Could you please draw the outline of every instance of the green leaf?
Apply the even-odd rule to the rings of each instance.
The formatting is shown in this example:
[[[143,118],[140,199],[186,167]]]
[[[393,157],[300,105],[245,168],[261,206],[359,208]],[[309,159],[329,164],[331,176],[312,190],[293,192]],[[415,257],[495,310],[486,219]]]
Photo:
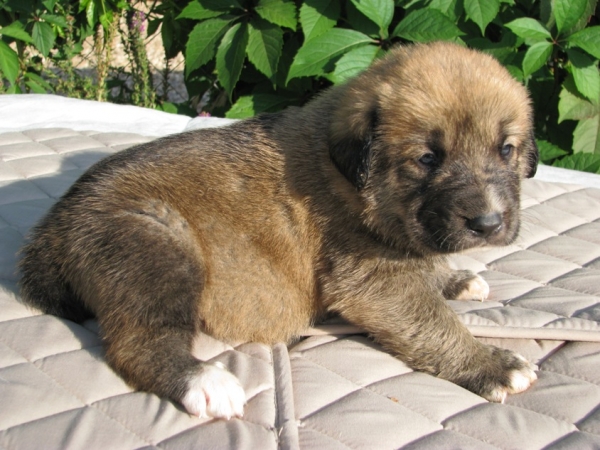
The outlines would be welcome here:
[[[162,21],[162,25],[160,30],[163,46],[165,53],[166,57],[170,59],[175,56],[173,47],[174,46],[175,26],[174,22],[171,17],[170,20],[166,20]]]
[[[587,0],[555,0],[553,11],[557,28],[560,34],[569,30],[576,25],[576,24],[581,17],[586,12]]]
[[[578,91],[593,102],[600,103],[600,73],[598,70],[597,61],[593,59],[586,54],[574,49],[568,51],[568,55],[571,62],[571,71]]]
[[[248,26],[244,23],[237,23],[226,32],[218,48],[216,58],[216,66],[219,83],[226,89],[230,99],[234,88],[239,79],[245,58],[248,41]]]
[[[112,10],[108,10],[101,14],[98,18],[100,23],[104,29],[105,30],[109,30],[114,19],[114,15]]]
[[[581,120],[577,125],[573,133],[573,149],[574,153],[596,153],[600,158],[600,111],[595,116]]]
[[[225,118],[241,119],[251,117],[253,117],[256,113],[254,105],[254,96],[249,95],[240,97],[225,114]]]
[[[36,82],[32,80],[26,80],[25,85],[29,88],[30,92],[32,92],[38,94],[46,94],[47,92],[45,89]]]
[[[539,22],[537,20],[529,18],[518,18],[504,25],[518,36],[524,39],[527,39],[539,41],[548,39],[552,39],[550,32]]]
[[[208,10],[215,11],[226,11],[230,10],[234,8],[243,9],[239,2],[236,0],[199,0],[201,6]]]
[[[53,11],[55,5],[57,1],[58,0],[45,0],[41,2],[48,11]]]
[[[277,72],[275,78],[276,86],[283,88],[288,86],[286,82],[293,59],[300,47],[300,35],[297,33],[289,39],[285,40],[283,45],[282,54],[279,61]],[[292,90],[303,90],[305,89],[298,86],[310,83],[309,79],[304,78],[302,79],[297,79],[290,83],[289,86]]]
[[[47,56],[54,44],[55,39],[55,35],[53,31],[51,26],[47,23],[43,22],[35,22],[33,26],[32,33],[33,42],[35,46],[40,52],[43,56]]]
[[[44,20],[44,21],[62,28],[66,28],[68,27],[68,23],[65,17],[60,16],[56,15],[47,14],[43,14],[39,17]]]
[[[465,39],[468,46],[472,48],[478,49],[493,56],[501,62],[505,66],[510,64],[514,65],[518,64],[520,67],[521,61],[517,63],[514,60],[517,53],[516,49],[521,45],[516,43],[518,38],[514,33],[504,33],[500,42],[494,42],[484,37],[478,37],[471,39]]]
[[[552,166],[592,173],[600,173],[600,155],[591,153],[575,153],[575,154],[564,157],[554,162]]]
[[[0,28],[0,35],[6,36],[23,41],[23,42],[32,43],[33,41],[32,37],[26,32],[23,25],[20,22],[16,21],[5,27]]]
[[[463,6],[463,2],[456,0],[432,0],[429,4],[429,8],[438,10],[448,17],[450,19],[455,22],[459,19],[458,18],[462,15],[464,10]]]
[[[421,9],[412,12],[405,17],[398,25],[394,31],[392,36],[398,36],[411,41],[422,42],[427,42],[437,40],[450,40],[464,34],[449,18],[439,11],[434,9]]]
[[[540,154],[540,160],[544,162],[548,162],[560,157],[564,156],[568,154],[568,152],[553,144],[547,141],[543,140],[537,140],[537,144]]]
[[[340,0],[305,0],[300,8],[299,16],[304,36],[306,42],[324,33],[335,26],[340,15]]]
[[[184,19],[203,20],[220,16],[220,15],[224,14],[224,11],[214,10],[210,10],[203,7],[197,0],[193,0],[186,6],[176,18],[177,20]]]
[[[523,83],[524,79],[523,73],[521,68],[513,65],[508,65],[504,67],[508,70],[508,72],[518,81]]]
[[[359,47],[352,50],[343,55],[335,64],[335,69],[329,79],[336,84],[341,83],[355,76],[370,66],[379,51],[379,47],[372,45],[366,45],[368,46]]]
[[[558,111],[559,113],[558,124],[566,120],[577,120],[577,121],[592,117],[600,112],[597,107],[580,96],[575,92],[571,92],[577,88],[569,86],[575,82],[568,78],[563,85],[562,89],[559,95]]]
[[[600,59],[600,26],[591,26],[593,27],[586,28],[568,37],[568,43],[573,46],[577,46],[598,59]]]
[[[159,110],[173,114],[177,114],[178,110],[176,105],[170,102],[164,102],[161,104],[156,104],[155,109]]]
[[[148,21],[148,24],[147,35],[150,36],[154,35],[158,29],[161,24],[167,23],[172,26],[172,22],[173,18],[170,14],[163,16],[163,18],[158,18],[152,19],[151,17]],[[162,33],[162,27],[161,29],[161,35]],[[168,48],[166,45],[164,46]]]
[[[297,15],[295,3],[291,0],[259,0],[258,6],[255,9],[256,13],[264,19],[277,25],[295,30],[297,25]]]
[[[394,13],[394,4],[393,0],[351,0],[358,10],[372,21],[379,26],[381,35],[387,38],[387,30],[392,20]]]
[[[51,92],[53,89],[52,85],[40,76],[38,74],[30,72],[26,72],[28,73],[25,73],[25,78],[31,82],[36,85],[36,89],[38,87],[44,91],[39,93],[44,93]]]
[[[500,0],[465,0],[464,5],[467,16],[478,25],[483,36],[485,34],[485,30],[487,26],[498,14],[500,6]]]
[[[581,30],[588,26],[590,23],[593,15],[597,17],[597,14],[595,14],[597,5],[598,5],[598,0],[585,0],[585,9],[583,13],[579,18],[573,27],[569,28],[566,34],[572,34]]]
[[[92,0],[80,0],[78,12],[80,13],[88,8],[89,4],[92,3]]]
[[[276,72],[279,60],[281,55],[283,43],[283,30],[278,26],[264,20],[257,18],[250,21],[248,45],[247,50],[248,58],[253,65],[269,79],[273,79]]]
[[[317,37],[306,43],[299,49],[289,70],[287,81],[297,77],[307,76],[322,75],[331,63],[333,59],[357,47],[365,45],[373,41],[370,37],[354,30],[337,28],[333,28],[322,35]]]
[[[359,11],[351,0],[345,0],[345,14],[349,28],[350,28],[372,37],[380,37],[380,31],[379,26]]]
[[[225,16],[217,18],[209,19],[199,23],[195,26],[189,36],[185,51],[186,73],[187,74],[207,63],[215,56],[217,44],[221,38],[229,28],[231,23],[236,18],[231,16]]]
[[[14,85],[19,71],[19,62],[17,53],[9,47],[10,46],[1,40],[0,41],[0,70],[5,78],[8,80],[11,85]]]
[[[86,19],[90,27],[94,27],[96,20],[97,15],[96,10],[96,2],[93,0],[89,0],[86,7],[85,6],[86,15]]]
[[[273,112],[281,110],[290,104],[291,99],[285,96],[272,94],[252,94],[254,95],[243,96],[238,99],[225,115],[228,118],[243,118],[252,117],[262,112]]]
[[[523,73],[525,77],[527,77],[545,65],[552,53],[553,45],[551,42],[543,41],[532,45],[527,51],[523,60]]]
[[[18,84],[13,84],[12,86],[11,84],[5,92],[7,94],[18,94],[23,93],[21,89]]]

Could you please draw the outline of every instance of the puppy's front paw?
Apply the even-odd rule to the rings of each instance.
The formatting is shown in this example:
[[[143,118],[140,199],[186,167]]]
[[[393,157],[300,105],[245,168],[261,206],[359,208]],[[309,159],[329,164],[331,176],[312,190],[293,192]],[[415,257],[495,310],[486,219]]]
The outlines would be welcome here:
[[[459,292],[456,296],[456,300],[477,300],[482,301],[486,300],[489,294],[490,290],[488,283],[479,275],[475,275],[474,277],[464,281],[465,286],[463,290]]]
[[[246,398],[245,393],[239,381],[235,376],[225,369],[224,365],[220,363],[214,364],[204,364],[199,374],[193,376],[188,383],[188,390],[181,402],[189,413],[204,418],[208,417],[230,419],[234,417],[242,417]]]
[[[479,388],[479,395],[492,402],[504,403],[508,394],[515,394],[520,393],[526,390],[537,380],[537,376],[534,370],[534,366],[520,355],[511,351],[492,347],[492,352],[493,364],[485,368],[475,382]]]

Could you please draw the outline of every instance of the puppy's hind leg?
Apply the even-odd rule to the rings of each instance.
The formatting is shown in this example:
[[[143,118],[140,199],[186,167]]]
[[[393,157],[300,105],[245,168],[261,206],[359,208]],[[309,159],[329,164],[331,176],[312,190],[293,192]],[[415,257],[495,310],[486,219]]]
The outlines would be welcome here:
[[[230,418],[243,416],[244,405],[246,401],[245,393],[238,379],[220,363],[212,364],[200,361],[192,357],[188,348],[189,337],[184,330],[177,330],[170,327],[153,328],[141,327],[133,329],[127,324],[122,324],[126,329],[121,333],[112,330],[105,335],[107,343],[106,350],[106,357],[110,365],[128,381],[133,387],[175,400],[183,405],[188,413],[201,417]]]
[[[19,283],[24,302],[41,310],[45,313],[54,315],[78,322],[93,317],[92,313],[72,290],[61,269],[65,264],[67,258],[65,250],[66,233],[64,229],[61,230],[61,221],[56,219],[58,206],[55,206],[52,211],[32,233],[30,242],[22,250],[19,265],[21,276]]]
[[[95,286],[102,290],[98,308],[98,315],[106,347],[106,360],[133,387],[167,397],[181,403],[189,413],[203,417],[230,418],[243,415],[245,393],[236,377],[219,365],[214,365],[197,360],[191,353],[192,342],[200,327],[197,311],[205,280],[202,258],[183,221],[177,227],[162,218],[145,213],[117,217],[98,234],[98,244],[92,247],[97,264],[88,275],[96,278]]]

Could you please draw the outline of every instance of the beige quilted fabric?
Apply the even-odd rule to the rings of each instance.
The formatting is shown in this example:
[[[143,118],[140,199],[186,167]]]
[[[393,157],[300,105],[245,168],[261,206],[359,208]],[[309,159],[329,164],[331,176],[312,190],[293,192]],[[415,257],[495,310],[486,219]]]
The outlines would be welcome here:
[[[149,394],[132,391],[104,362],[95,322],[80,325],[32,311],[20,304],[16,287],[15,255],[28,230],[83,171],[102,156],[150,138],[124,133],[77,132],[61,128],[0,134],[0,449],[75,448],[87,449],[172,448],[347,448],[600,449],[600,190],[530,180],[525,183],[523,199],[524,226],[518,243],[508,247],[473,251],[455,258],[456,265],[480,272],[492,286],[491,298],[485,302],[451,302],[465,323],[483,340],[517,350],[539,365],[538,382],[526,393],[509,397],[505,405],[492,404],[448,382],[411,370],[360,334],[344,335],[344,326],[335,329],[343,334],[310,336],[289,349],[280,344],[271,348],[253,343],[232,347],[217,341],[198,342],[196,356],[221,361],[241,379],[249,398],[244,420],[212,421],[190,417],[177,405]]]

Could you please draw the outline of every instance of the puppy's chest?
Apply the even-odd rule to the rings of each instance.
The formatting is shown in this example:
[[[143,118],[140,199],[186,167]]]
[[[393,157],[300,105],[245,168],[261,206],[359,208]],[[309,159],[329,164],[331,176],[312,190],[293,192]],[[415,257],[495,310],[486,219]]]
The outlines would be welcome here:
[[[338,249],[330,252],[323,257],[319,265],[319,282],[322,299],[325,306],[330,306],[335,303],[349,299],[361,298],[366,301],[379,299],[390,295],[401,296],[403,292],[423,285],[436,284],[436,280],[441,276],[445,266],[444,258],[416,258],[404,257],[386,249],[372,249],[368,251],[343,252]]]

